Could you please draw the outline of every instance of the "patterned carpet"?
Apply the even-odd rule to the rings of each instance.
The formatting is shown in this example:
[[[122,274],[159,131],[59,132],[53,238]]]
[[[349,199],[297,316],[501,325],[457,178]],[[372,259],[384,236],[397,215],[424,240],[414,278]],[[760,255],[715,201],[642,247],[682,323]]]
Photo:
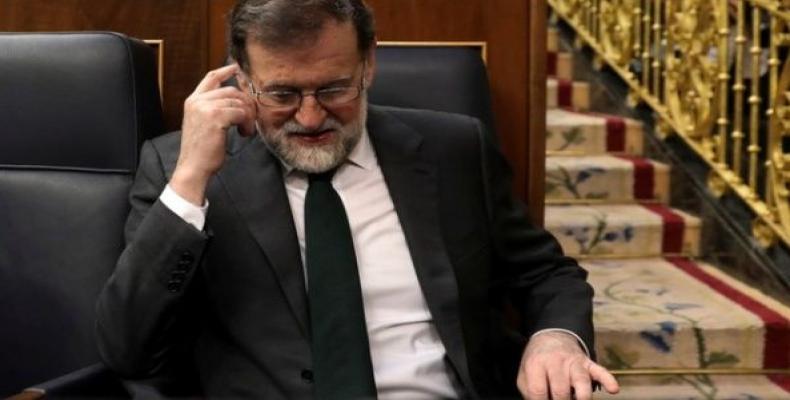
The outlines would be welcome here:
[[[549,36],[547,103],[546,227],[555,234],[566,252],[581,259],[595,289],[596,349],[601,363],[614,370],[623,371],[619,378],[623,390],[615,399],[709,399],[790,399],[790,375],[755,373],[764,370],[790,368],[790,309],[758,291],[726,275],[714,266],[699,261],[702,220],[667,204],[671,188],[670,166],[643,157],[644,133],[640,122],[621,117],[592,112],[590,83],[573,81],[573,54],[561,50],[559,34],[551,28]],[[695,369],[685,375],[665,373],[671,369]]]

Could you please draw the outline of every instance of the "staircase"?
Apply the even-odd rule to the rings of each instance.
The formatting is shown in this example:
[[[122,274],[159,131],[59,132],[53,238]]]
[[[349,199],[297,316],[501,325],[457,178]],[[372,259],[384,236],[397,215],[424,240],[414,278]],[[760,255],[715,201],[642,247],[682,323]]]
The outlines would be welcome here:
[[[548,37],[548,70],[547,95],[546,226],[559,240],[565,252],[579,259],[596,291],[594,299],[597,355],[600,363],[617,372],[622,389],[617,399],[673,400],[680,399],[790,399],[790,374],[769,374],[790,367],[790,309],[756,290],[726,275],[714,266],[701,262],[700,239],[704,220],[668,205],[671,187],[670,166],[644,157],[644,132],[641,122],[618,116],[592,112],[590,83],[573,81],[573,53],[564,51],[557,29],[551,27]]]

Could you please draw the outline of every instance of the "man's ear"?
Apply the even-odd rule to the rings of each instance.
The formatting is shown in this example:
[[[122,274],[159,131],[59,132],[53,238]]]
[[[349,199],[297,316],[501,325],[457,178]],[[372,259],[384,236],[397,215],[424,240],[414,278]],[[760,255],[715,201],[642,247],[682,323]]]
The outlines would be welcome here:
[[[377,42],[374,38],[374,41],[371,47],[365,56],[366,70],[365,68],[364,85],[365,89],[368,89],[372,85],[375,74],[376,68],[376,58],[375,56],[376,52]]]
[[[247,78],[247,74],[240,68],[239,67],[239,71],[235,76],[236,81],[238,85],[237,87],[241,90],[246,92],[249,87],[250,82]]]

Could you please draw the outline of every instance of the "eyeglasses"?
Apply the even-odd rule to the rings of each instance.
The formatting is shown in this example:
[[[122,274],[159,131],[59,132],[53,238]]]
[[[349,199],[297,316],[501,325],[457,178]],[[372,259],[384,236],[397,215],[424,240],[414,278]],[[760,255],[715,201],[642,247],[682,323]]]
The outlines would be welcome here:
[[[295,110],[300,108],[304,97],[313,96],[320,105],[325,108],[331,108],[343,105],[357,99],[364,89],[364,85],[365,63],[363,62],[362,74],[360,78],[360,84],[353,86],[333,86],[317,89],[313,91],[303,91],[296,88],[284,88],[280,89],[259,91],[254,86],[251,79],[248,79],[250,93],[260,105],[278,111],[282,111]]]

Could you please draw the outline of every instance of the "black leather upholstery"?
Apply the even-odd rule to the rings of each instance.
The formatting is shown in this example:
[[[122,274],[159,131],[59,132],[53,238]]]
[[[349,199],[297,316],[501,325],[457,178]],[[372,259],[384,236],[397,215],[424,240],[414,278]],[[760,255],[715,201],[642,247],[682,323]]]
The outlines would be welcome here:
[[[479,119],[494,132],[494,122],[491,106],[490,94],[486,68],[482,59],[480,48],[473,46],[440,46],[381,45],[376,50],[377,69],[373,84],[369,91],[369,101],[375,104],[451,112],[469,115]]]
[[[146,139],[162,133],[164,129],[156,77],[156,63],[153,49],[142,42],[111,33],[62,33],[58,34],[0,34],[0,398],[35,384],[98,362],[94,333],[94,303],[103,283],[110,274],[123,247],[123,227],[128,210],[127,194],[137,163],[140,144]]]

